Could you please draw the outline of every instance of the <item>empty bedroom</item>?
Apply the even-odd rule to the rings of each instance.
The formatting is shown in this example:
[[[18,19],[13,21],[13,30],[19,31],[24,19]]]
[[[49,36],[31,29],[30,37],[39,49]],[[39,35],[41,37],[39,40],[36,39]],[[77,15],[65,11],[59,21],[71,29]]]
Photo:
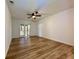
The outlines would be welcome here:
[[[74,0],[6,0],[5,9],[6,14],[5,21],[5,25],[6,23],[5,28],[5,59],[74,59]]]

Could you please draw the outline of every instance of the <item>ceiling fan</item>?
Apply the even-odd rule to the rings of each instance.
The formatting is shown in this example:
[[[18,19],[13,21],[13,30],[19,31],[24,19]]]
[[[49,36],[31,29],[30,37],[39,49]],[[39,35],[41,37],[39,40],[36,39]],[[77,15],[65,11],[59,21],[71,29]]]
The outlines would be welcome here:
[[[30,17],[27,18],[37,19],[35,18],[40,17],[42,16],[41,13],[40,15],[38,11],[34,11],[34,12],[30,14],[31,13],[26,14]]]

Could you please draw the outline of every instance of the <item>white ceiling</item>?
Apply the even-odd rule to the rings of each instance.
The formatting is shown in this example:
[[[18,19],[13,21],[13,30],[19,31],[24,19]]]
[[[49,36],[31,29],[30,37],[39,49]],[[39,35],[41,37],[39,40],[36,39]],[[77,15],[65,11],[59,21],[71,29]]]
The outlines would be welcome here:
[[[12,17],[12,18],[19,19],[23,19],[21,20],[26,19],[27,19],[28,16],[25,14],[30,13],[31,13],[36,10],[37,10],[41,13],[39,14],[42,14],[42,17],[40,19],[44,18],[45,17],[50,16],[52,13],[52,15],[56,13],[60,12],[67,9],[75,7],[74,6],[74,0],[13,0],[14,2],[14,4],[9,3],[9,0],[7,0],[8,4]]]

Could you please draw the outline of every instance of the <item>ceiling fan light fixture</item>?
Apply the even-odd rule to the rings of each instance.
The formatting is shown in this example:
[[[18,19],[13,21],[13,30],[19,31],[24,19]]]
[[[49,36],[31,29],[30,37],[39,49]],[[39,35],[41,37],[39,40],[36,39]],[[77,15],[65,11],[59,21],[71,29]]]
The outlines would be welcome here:
[[[32,19],[33,22],[36,22],[36,19]]]
[[[33,19],[37,17],[36,16],[32,16]]]

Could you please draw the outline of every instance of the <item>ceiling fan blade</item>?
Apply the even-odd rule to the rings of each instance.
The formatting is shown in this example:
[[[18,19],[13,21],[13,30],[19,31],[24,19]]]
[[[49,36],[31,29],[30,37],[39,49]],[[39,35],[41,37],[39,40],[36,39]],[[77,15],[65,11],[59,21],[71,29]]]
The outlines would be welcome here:
[[[26,14],[29,15],[33,15],[31,14]]]
[[[43,15],[36,15],[37,17],[41,17]]]
[[[32,17],[28,17],[26,18],[30,18]]]

